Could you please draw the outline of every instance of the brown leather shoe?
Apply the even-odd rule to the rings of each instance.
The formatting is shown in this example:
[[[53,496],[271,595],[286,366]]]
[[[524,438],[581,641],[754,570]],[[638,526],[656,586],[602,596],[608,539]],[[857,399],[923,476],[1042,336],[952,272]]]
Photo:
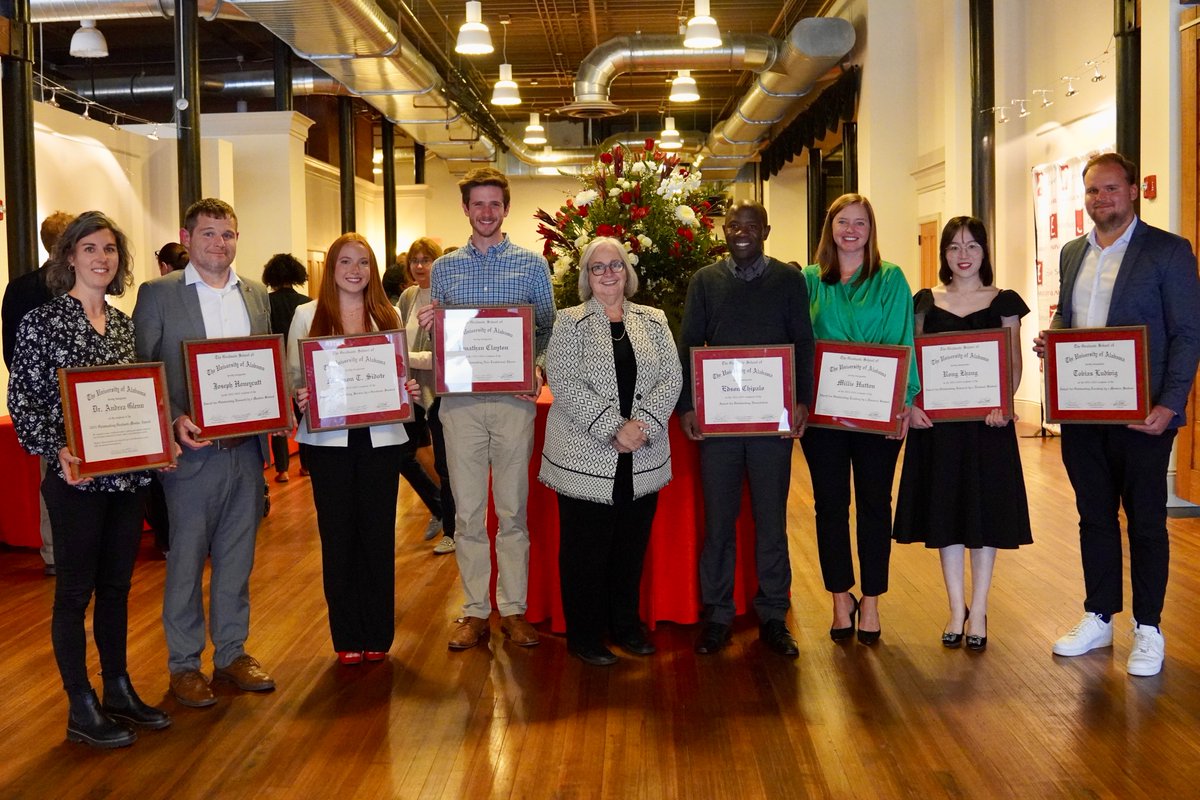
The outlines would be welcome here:
[[[522,614],[501,617],[501,628],[506,635],[514,644],[524,647],[530,647],[538,645],[540,641],[537,633],[533,626],[525,620]]]
[[[448,647],[453,650],[465,650],[476,646],[487,639],[490,634],[490,627],[487,619],[474,617],[465,617],[455,620],[457,625],[449,641]]]
[[[244,653],[224,668],[218,668],[214,670],[213,679],[231,682],[243,691],[258,692],[270,691],[275,689],[275,682],[269,674],[265,672],[257,660]]]
[[[207,680],[199,670],[170,673],[170,691],[177,701],[184,706],[196,708],[208,707],[216,704],[217,700],[212,691]]]

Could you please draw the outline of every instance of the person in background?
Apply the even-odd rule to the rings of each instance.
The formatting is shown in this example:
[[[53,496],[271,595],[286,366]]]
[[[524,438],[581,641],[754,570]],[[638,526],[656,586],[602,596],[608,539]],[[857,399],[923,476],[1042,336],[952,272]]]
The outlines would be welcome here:
[[[172,527],[164,591],[163,614],[172,695],[185,707],[209,707],[218,701],[200,667],[207,634],[213,641],[213,679],[228,682],[245,692],[272,692],[276,682],[245,649],[250,619],[249,584],[258,529],[265,503],[262,465],[269,452],[266,435],[208,440],[189,415],[188,387],[182,352],[182,341],[268,334],[271,327],[266,287],[233,271],[239,235],[237,217],[231,205],[212,197],[193,203],[185,212],[180,236],[190,255],[188,267],[140,285],[133,316],[139,360],[164,362],[175,438],[182,447],[178,469],[162,476]],[[205,562],[212,557],[208,631],[202,594]]]
[[[1200,290],[1196,259],[1188,240],[1140,221],[1135,211],[1139,188],[1137,165],[1119,153],[1103,153],[1088,160],[1083,172],[1085,210],[1094,223],[1093,231],[1064,245],[1060,253],[1060,293],[1050,328],[1147,326],[1150,411],[1143,422],[1123,426],[1079,423],[1061,425],[1061,456],[1076,497],[1085,592],[1082,620],[1053,644],[1053,654],[1070,658],[1113,644],[1113,616],[1123,608],[1120,507],[1125,509],[1132,589],[1133,643],[1125,666],[1129,675],[1147,677],[1160,673],[1165,657],[1165,642],[1160,626],[1168,579],[1170,546],[1166,523],[1167,478],[1173,441],[1186,416],[1186,408],[1200,357]],[[1044,337],[1035,337],[1035,352],[1044,357]]]
[[[898,455],[908,423],[908,410],[920,387],[915,359],[910,358],[900,432],[894,437],[845,429],[811,428],[801,442],[812,478],[819,559],[825,587],[832,595],[834,616],[829,636],[836,642],[854,636],[857,614],[859,643],[871,645],[880,639],[879,596],[887,591],[892,527],[891,489]],[[860,194],[844,194],[832,203],[825,219],[817,252],[817,263],[805,267],[813,328],[817,339],[913,347],[913,321],[911,291],[900,267],[881,260],[875,216],[868,200]],[[849,520],[852,476],[857,519],[856,530],[862,597],[861,603],[849,592],[855,583]]]
[[[618,661],[604,643],[605,635],[627,652],[644,656],[655,652],[639,617],[641,571],[661,488],[672,479],[668,423],[682,386],[681,366],[673,338],[663,311],[627,301],[637,290],[639,281],[623,245],[616,238],[594,238],[581,253],[578,287],[582,304],[559,312],[547,350],[547,375],[555,390],[548,416],[539,480],[557,492],[561,534],[559,554],[561,588],[569,651],[589,665],[606,666]]]
[[[536,398],[544,383],[543,353],[553,327],[555,310],[550,274],[543,256],[514,244],[501,229],[510,209],[510,190],[506,176],[488,166],[469,172],[459,184],[463,212],[472,230],[466,246],[437,260],[430,283],[433,303],[448,306],[481,306],[527,304],[534,306],[534,392],[530,395],[457,395],[444,398],[440,410],[457,510],[456,555],[465,596],[464,609],[447,646],[458,651],[477,646],[490,635],[492,564],[492,544],[486,528],[489,476],[498,523],[495,547],[496,604],[501,616],[501,629],[517,646],[532,647],[539,643],[537,632],[524,616],[527,606],[529,539],[526,514],[529,460],[532,453]],[[435,313],[432,303],[418,310],[420,325],[430,331]]]
[[[433,262],[442,255],[441,248],[430,238],[421,238],[412,243],[407,253],[408,273],[414,283],[402,292],[398,305],[408,338],[410,363],[416,379],[422,388],[415,411],[417,419],[406,426],[409,437],[402,473],[433,514],[424,533],[425,542],[434,539],[440,531],[442,535],[432,552],[439,555],[455,552],[456,511],[446,457],[445,436],[439,414],[441,400],[434,395],[434,382],[432,344],[428,331],[420,326],[416,311],[431,302],[430,278]],[[427,442],[432,442],[435,468],[441,487],[435,487],[416,457],[416,449]]]
[[[56,660],[69,703],[67,739],[101,748],[127,747],[138,737],[121,722],[158,730],[171,724],[167,714],[142,702],[130,683],[126,659],[128,619],[127,601],[142,528],[144,493],[150,474],[140,471],[89,478],[75,478],[71,467],[82,462],[67,446],[57,372],[58,368],[126,364],[137,361],[131,318],[107,303],[105,295],[121,296],[132,281],[131,261],[126,236],[102,212],[88,211],[73,220],[61,236],[46,269],[46,285],[55,298],[28,313],[20,326],[6,398],[22,448],[50,462],[41,489],[52,519],[58,570],[50,632]],[[93,633],[100,660],[105,699],[100,704],[87,672],[85,616],[94,595]]]
[[[938,548],[951,616],[940,637],[944,647],[957,648],[965,641],[968,648],[979,652],[987,647],[987,604],[997,549],[1013,549],[1032,542],[1028,505],[1014,422],[995,407],[983,421],[932,422],[921,407],[913,405],[893,526],[893,538],[900,543],[923,542],[927,548]],[[1014,394],[1021,378],[1020,319],[1030,311],[1017,292],[995,288],[987,232],[981,219],[961,215],[948,221],[941,234],[939,287],[920,290],[914,297],[914,334],[1006,329],[1011,356],[1010,389]],[[969,608],[964,589],[965,550],[970,550],[972,590]]]
[[[176,242],[170,242],[163,245],[155,254],[161,277],[174,271],[184,269],[189,261],[189,254],[184,246]]]
[[[759,585],[753,604],[760,623],[759,636],[765,647],[789,659],[799,656],[798,646],[787,626],[792,576],[787,533],[787,510],[794,439],[805,435],[812,388],[813,341],[808,296],[802,274],[780,260],[766,256],[764,248],[771,229],[766,208],[754,201],[741,201],[729,208],[723,230],[730,256],[699,269],[689,282],[679,340],[684,387],[676,404],[684,434],[699,444],[705,518],[705,538],[698,568],[706,621],[693,648],[699,654],[714,655],[728,644],[736,610],[734,597],[737,551],[737,528],[744,482],[749,482],[756,535],[754,556]],[[789,429],[776,436],[703,436],[692,401],[690,348],[704,346],[767,346],[792,344],[794,353],[794,406]]]
[[[311,302],[311,298],[297,291],[294,287],[305,284],[308,280],[307,270],[299,260],[287,253],[279,253],[272,256],[264,267],[262,279],[270,291],[268,296],[271,313],[271,333],[284,335],[286,345],[293,316],[299,306]],[[271,435],[271,447],[276,474],[275,481],[279,483],[288,482],[290,461],[290,432]],[[301,477],[308,474],[305,464],[305,453],[302,445],[299,452]]]
[[[322,554],[323,582],[333,643],[340,665],[353,665],[385,659],[394,639],[395,521],[402,448],[408,438],[401,423],[311,432],[301,424],[296,438],[306,447]],[[311,400],[304,379],[298,340],[310,337],[339,336],[400,329],[400,318],[383,291],[373,251],[364,237],[354,232],[341,235],[329,247],[317,302],[297,307],[288,337],[288,372],[296,403],[304,414]],[[410,379],[409,392],[420,390]]]
[[[11,279],[6,287],[0,309],[0,319],[2,323],[3,357],[6,368],[11,369],[13,356],[16,347],[18,327],[26,314],[53,298],[47,284],[47,273],[56,244],[74,216],[66,212],[56,211],[45,218],[40,227],[40,238],[49,258],[38,269]],[[56,573],[51,524],[44,498],[39,494],[41,548],[40,552],[43,562],[43,574],[53,577]],[[40,471],[43,479],[48,467],[48,461],[40,459]]]
[[[389,301],[393,305],[397,305],[406,286],[407,279],[405,268],[402,263],[396,263],[386,269],[382,277],[382,284]]]

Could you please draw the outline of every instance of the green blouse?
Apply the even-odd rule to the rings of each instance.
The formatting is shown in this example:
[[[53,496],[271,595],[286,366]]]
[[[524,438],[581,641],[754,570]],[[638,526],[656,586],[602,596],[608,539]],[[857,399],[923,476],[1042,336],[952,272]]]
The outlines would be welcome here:
[[[857,286],[858,271],[848,282],[830,285],[821,281],[819,264],[808,265],[804,270],[810,301],[810,312],[815,338],[822,339],[877,344],[905,345],[912,349],[914,332],[912,293],[901,269],[894,264],[883,262],[881,270],[868,280]],[[921,389],[915,357],[910,357],[906,397],[906,404],[910,406]]]

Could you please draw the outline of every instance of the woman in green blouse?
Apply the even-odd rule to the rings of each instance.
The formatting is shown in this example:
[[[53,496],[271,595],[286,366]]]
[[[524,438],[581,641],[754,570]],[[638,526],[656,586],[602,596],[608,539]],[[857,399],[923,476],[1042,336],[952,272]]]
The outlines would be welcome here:
[[[819,558],[825,587],[833,596],[833,621],[829,634],[834,641],[853,637],[858,616],[858,640],[864,644],[875,644],[881,633],[877,598],[887,590],[891,539],[891,490],[897,458],[908,421],[908,410],[920,387],[915,362],[911,359],[901,432],[895,437],[844,429],[810,428],[801,441],[813,484]],[[845,194],[832,203],[824,223],[815,263],[805,268],[814,336],[820,339],[876,344],[913,345],[912,292],[899,266],[881,261],[878,249],[874,211],[866,198],[857,194]],[[852,474],[856,505],[858,558],[861,575],[862,603],[849,592],[856,582],[850,544],[849,512]]]

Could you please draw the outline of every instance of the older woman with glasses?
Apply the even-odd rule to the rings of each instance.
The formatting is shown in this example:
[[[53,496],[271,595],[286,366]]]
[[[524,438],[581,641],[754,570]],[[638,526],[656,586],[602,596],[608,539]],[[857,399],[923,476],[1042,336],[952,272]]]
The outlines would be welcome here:
[[[663,311],[629,302],[639,281],[622,242],[603,236],[592,241],[581,254],[578,290],[584,303],[559,312],[547,350],[547,378],[555,396],[548,417],[539,479],[558,494],[561,535],[559,557],[561,587],[569,651],[590,665],[609,666],[618,660],[604,644],[606,631],[617,646],[636,655],[651,655],[656,649],[646,636],[639,617],[639,593],[644,556],[656,508],[658,491],[672,478],[667,424],[682,386],[681,364]]]

